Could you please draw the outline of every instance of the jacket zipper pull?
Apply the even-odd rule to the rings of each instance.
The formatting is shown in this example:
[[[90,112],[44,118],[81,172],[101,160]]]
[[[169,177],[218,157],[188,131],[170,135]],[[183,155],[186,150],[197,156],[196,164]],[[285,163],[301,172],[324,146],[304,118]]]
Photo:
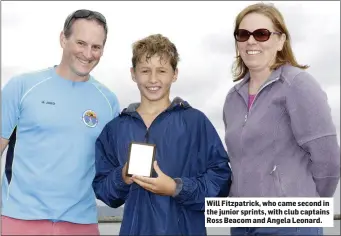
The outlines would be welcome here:
[[[248,115],[246,114],[244,118],[244,123],[243,125],[244,127],[248,118]]]
[[[145,135],[145,140],[147,144],[149,141],[149,132],[148,129]]]
[[[278,165],[274,165],[274,166],[271,172],[269,173],[271,174],[276,170],[277,166]]]

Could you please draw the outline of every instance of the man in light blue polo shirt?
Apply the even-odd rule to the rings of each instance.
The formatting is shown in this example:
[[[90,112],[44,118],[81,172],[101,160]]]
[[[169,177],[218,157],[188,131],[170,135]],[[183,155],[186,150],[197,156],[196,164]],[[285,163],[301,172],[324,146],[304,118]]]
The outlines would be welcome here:
[[[38,234],[98,235],[96,202],[92,184],[95,174],[95,141],[105,125],[119,114],[119,104],[116,95],[93,78],[90,73],[100,60],[107,37],[107,26],[105,17],[100,13],[88,10],[78,10],[67,17],[60,38],[63,54],[60,64],[37,72],[23,74],[13,78],[6,84],[1,93],[2,99],[1,155],[8,145],[5,170],[2,183],[2,235],[15,234],[19,235],[28,234],[40,235]]]

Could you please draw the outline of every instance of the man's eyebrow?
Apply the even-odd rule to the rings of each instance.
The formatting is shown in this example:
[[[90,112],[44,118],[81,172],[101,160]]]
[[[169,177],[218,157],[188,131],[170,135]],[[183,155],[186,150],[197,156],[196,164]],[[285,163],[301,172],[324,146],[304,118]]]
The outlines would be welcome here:
[[[101,47],[102,49],[103,45],[99,44],[93,44],[93,46],[97,47]]]
[[[81,39],[76,39],[77,42],[81,42],[86,44],[90,44],[85,41]],[[103,47],[103,45],[101,44],[94,44],[91,46],[96,46]]]

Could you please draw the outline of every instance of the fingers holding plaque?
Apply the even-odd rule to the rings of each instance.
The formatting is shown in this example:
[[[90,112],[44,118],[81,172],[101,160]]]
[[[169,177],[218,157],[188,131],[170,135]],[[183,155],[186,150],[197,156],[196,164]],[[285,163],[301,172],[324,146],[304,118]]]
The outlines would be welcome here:
[[[132,142],[130,145],[129,150],[129,154],[128,158],[126,175],[132,177],[130,176],[137,175],[139,176],[152,177],[153,163],[155,159],[155,151],[156,147],[154,144],[138,143]]]

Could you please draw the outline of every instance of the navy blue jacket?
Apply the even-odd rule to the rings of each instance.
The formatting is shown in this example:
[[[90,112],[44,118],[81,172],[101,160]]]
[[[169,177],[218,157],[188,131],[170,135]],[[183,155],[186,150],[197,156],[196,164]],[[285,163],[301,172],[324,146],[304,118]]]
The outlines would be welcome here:
[[[231,181],[231,171],[228,156],[214,127],[205,115],[198,110],[191,107],[188,103],[176,98],[169,107],[154,120],[148,130],[140,116],[136,111],[138,104],[133,104],[123,110],[119,116],[107,124],[98,138],[96,144],[96,174],[93,184],[96,197],[111,207],[119,207],[125,202],[123,220],[121,226],[120,235],[206,235],[205,220],[205,197],[228,197]],[[173,178],[182,178],[182,190],[175,196],[160,196],[144,189],[135,183],[129,185],[125,184],[122,178],[122,169],[128,158],[129,146],[132,141],[156,144],[156,159],[161,170],[167,175]]]

